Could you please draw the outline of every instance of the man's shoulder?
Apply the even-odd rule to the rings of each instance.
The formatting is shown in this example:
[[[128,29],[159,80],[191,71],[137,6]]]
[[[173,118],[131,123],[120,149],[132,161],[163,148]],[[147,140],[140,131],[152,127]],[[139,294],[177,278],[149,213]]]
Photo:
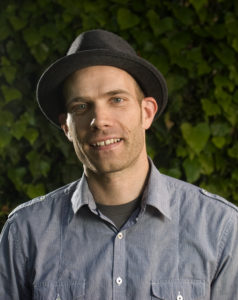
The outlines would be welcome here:
[[[202,203],[223,209],[233,212],[238,215],[238,207],[227,200],[221,196],[210,192],[203,188],[195,185],[176,178],[171,177],[163,174],[161,174],[165,180],[167,184],[167,187],[170,192],[171,193],[175,193],[185,200],[192,201],[199,203],[199,205]]]
[[[44,195],[39,196],[33,199],[23,203],[18,206],[9,214],[8,218],[9,220],[11,219],[18,214],[31,213],[31,211],[35,210],[36,211],[40,209],[42,210],[47,209],[51,206],[56,204],[59,205],[65,198],[69,198],[76,188],[77,184],[78,184],[79,180],[77,180],[50,192]]]

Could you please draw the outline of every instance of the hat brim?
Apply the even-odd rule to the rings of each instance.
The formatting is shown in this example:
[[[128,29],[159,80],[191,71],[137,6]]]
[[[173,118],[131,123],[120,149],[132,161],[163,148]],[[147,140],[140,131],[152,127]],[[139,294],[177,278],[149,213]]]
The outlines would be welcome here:
[[[134,56],[118,52],[101,49],[97,49],[95,50],[88,50],[66,56],[58,60],[49,67],[43,74],[39,80],[37,87],[36,94],[38,103],[43,113],[52,123],[58,127],[60,127],[59,119],[58,118],[60,113],[64,111],[62,100],[62,84],[68,76],[77,70],[91,66],[103,65],[116,67],[124,70],[130,74],[135,79],[142,89],[145,95],[146,96],[155,98],[158,105],[158,110],[156,116],[157,117],[161,114],[166,106],[168,95],[166,82],[163,76],[154,66],[144,59],[138,56]]]

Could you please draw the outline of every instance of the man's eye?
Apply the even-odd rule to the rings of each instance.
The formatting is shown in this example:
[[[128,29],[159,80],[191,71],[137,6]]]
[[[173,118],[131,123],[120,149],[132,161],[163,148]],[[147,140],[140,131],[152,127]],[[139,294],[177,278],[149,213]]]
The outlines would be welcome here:
[[[87,104],[83,103],[75,105],[72,109],[72,112],[80,112],[86,110],[87,106]]]
[[[112,99],[114,103],[119,103],[123,102],[123,99],[118,97]]]
[[[78,107],[78,109],[83,110],[88,106],[85,104],[79,104]]]

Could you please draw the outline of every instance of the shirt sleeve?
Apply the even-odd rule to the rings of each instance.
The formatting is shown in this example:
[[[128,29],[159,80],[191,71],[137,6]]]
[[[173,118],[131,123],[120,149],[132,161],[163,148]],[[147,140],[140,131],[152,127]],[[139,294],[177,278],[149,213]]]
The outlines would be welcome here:
[[[30,290],[26,284],[26,259],[23,254],[22,248],[21,246],[23,242],[19,234],[17,227],[15,223],[12,219],[14,219],[14,215],[11,219],[6,222],[4,227],[0,236],[0,299],[9,300],[31,300],[31,295]]]
[[[238,216],[235,212],[230,219],[224,231],[220,242],[218,262],[217,270],[211,287],[211,300],[223,299],[230,300],[238,299],[238,245]]]

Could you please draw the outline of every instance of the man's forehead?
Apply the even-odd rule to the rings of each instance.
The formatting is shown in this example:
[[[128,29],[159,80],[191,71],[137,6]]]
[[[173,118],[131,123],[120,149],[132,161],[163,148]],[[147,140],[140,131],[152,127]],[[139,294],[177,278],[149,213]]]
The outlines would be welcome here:
[[[75,79],[79,78],[80,79],[85,77],[83,76],[86,76],[98,73],[104,72],[110,74],[114,74],[118,76],[124,76],[131,79],[131,80],[135,81],[135,80],[129,73],[122,69],[116,67],[103,65],[98,65],[96,66],[91,66],[87,67],[77,70],[71,74],[70,74],[66,80],[67,81],[71,79]]]
[[[69,92],[73,92],[74,91],[84,96],[83,94],[90,94],[96,89],[100,90],[104,94],[108,93],[112,93],[116,94],[115,91],[122,91],[129,94],[131,91],[131,89],[136,90],[138,85],[134,78],[130,74],[123,70],[115,67],[109,66],[92,66],[78,70],[73,73],[65,80],[64,85],[63,91],[65,96],[67,96]]]

